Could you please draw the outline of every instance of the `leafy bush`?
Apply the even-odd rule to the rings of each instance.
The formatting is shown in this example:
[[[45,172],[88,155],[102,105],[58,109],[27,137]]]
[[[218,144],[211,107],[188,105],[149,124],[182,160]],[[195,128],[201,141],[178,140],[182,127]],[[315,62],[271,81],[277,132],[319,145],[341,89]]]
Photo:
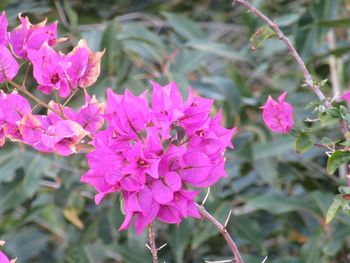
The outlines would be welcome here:
[[[215,99],[215,106],[223,108],[224,122],[227,127],[238,126],[238,132],[234,139],[235,150],[226,152],[226,169],[230,176],[212,187],[206,203],[207,210],[223,223],[232,208],[233,214],[227,226],[246,262],[262,262],[267,255],[267,262],[280,263],[311,262],[348,262],[350,225],[346,198],[349,190],[344,186],[338,192],[338,187],[347,185],[343,167],[333,175],[339,166],[348,160],[347,154],[334,152],[331,159],[326,155],[324,147],[310,147],[315,142],[320,142],[332,152],[344,141],[337,119],[348,116],[345,102],[336,102],[331,110],[326,110],[311,91],[303,86],[303,76],[286,47],[260,20],[238,4],[232,6],[231,1],[98,1],[22,1],[14,0],[1,3],[1,10],[6,10],[12,26],[17,24],[16,15],[20,12],[27,14],[36,22],[47,16],[50,22],[59,18],[64,30],[59,34],[68,36],[70,43],[61,47],[68,50],[83,36],[94,51],[105,49],[100,78],[89,90],[101,100],[105,99],[106,86],[121,94],[126,87],[138,95],[149,88],[149,78],[162,83],[175,79],[186,97],[190,85],[202,96]],[[147,239],[146,234],[140,237],[134,231],[116,232],[123,219],[119,197],[114,196],[96,207],[93,200],[93,190],[79,182],[81,175],[88,169],[83,155],[74,155],[68,158],[38,153],[29,148],[8,143],[0,151],[0,238],[7,241],[4,249],[11,258],[17,257],[20,262],[151,262],[151,255],[145,246]],[[280,1],[255,1],[254,5],[276,20],[281,29],[294,41],[298,52],[306,63],[312,75],[329,99],[344,93],[349,77],[349,7],[346,1],[336,0]],[[168,262],[199,262],[230,258],[230,251],[217,231],[210,224],[187,219],[178,226],[156,223],[157,244],[168,244],[159,251],[160,260]],[[288,91],[288,101],[295,107],[295,129],[303,132],[280,135],[272,133],[263,125],[260,108],[270,93],[275,98],[283,91]],[[69,104],[73,108],[81,104],[84,95],[79,93]],[[28,86],[37,97],[43,97],[33,86],[34,81],[29,79]],[[333,215],[341,207],[343,212]],[[25,70],[20,71],[24,79]],[[206,197],[204,192],[199,199]]]

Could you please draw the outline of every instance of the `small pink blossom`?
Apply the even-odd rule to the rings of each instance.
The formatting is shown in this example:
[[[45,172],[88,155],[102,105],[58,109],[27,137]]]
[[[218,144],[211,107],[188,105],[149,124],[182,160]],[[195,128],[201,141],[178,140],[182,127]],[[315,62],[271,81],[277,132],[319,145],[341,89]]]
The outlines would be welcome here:
[[[274,132],[281,133],[288,133],[292,129],[294,124],[293,117],[293,109],[292,105],[284,101],[287,95],[286,91],[279,96],[278,101],[273,100],[273,99],[270,95],[265,105],[261,107],[263,111],[262,114],[263,119],[268,128]]]
[[[91,98],[86,92],[85,94],[85,103],[79,110],[76,115],[76,121],[87,131],[91,134],[93,134],[97,132],[97,131],[101,129],[104,123],[104,119],[102,116],[104,113],[104,104],[98,102],[95,96]]]
[[[92,52],[88,47],[85,40],[83,39],[78,42],[78,43],[77,47],[70,53],[72,57],[79,53],[84,52],[83,61],[84,59],[84,67],[81,67],[79,73],[76,78],[77,84],[77,86],[84,88],[86,88],[94,84],[96,81],[100,73],[100,69],[101,59],[104,54],[104,51],[100,52]],[[87,58],[87,60],[85,64],[85,61],[86,58]],[[85,53],[87,54],[87,57],[86,57]],[[79,56],[82,57],[82,55]]]
[[[6,94],[0,91],[0,145],[3,145],[5,141],[5,136],[14,141],[22,141],[22,136],[19,130],[18,123],[25,115],[31,112],[31,107],[28,101],[16,92],[10,94]]]
[[[79,124],[73,121],[69,120],[62,120],[53,125],[48,128],[46,132],[42,134],[41,139],[41,143],[58,154],[63,156],[67,156],[77,152],[76,149],[76,145],[89,133],[83,129]]]
[[[60,54],[59,54],[54,50],[45,42],[38,50],[32,49],[27,50],[29,59],[33,65],[33,73],[34,77],[40,86],[37,88],[41,91],[46,94],[50,94],[53,90],[57,90],[58,94],[62,97],[67,97],[71,92],[70,84],[65,72],[66,72],[67,66],[64,62],[64,57]]]
[[[57,42],[62,41],[57,39],[57,21],[49,25],[46,25],[46,20],[36,25],[32,25],[28,18],[29,17],[23,17],[19,14],[19,19],[21,23],[18,27],[13,30],[10,35],[10,42],[13,51],[16,56],[23,59],[27,59],[27,52],[29,49],[38,50],[40,49],[42,45],[46,42],[51,46]]]

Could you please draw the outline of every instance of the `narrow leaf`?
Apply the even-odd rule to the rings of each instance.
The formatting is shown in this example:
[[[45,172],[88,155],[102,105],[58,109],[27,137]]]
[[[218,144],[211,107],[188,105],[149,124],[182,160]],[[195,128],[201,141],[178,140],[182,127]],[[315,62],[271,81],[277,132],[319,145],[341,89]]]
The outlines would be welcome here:
[[[348,152],[340,151],[335,151],[329,158],[327,162],[327,170],[329,174],[333,174],[337,169],[340,166],[350,160],[350,155]]]
[[[329,208],[326,215],[326,224],[329,224],[332,220],[340,207],[342,206],[343,202],[344,201],[340,198],[336,198]]]
[[[314,143],[311,137],[306,133],[301,133],[297,138],[294,145],[295,151],[300,152],[298,153],[303,153],[311,149]]]
[[[271,28],[266,26],[266,27],[260,29],[254,33],[250,39],[250,46],[253,51],[254,51],[260,47],[262,47],[261,46],[265,40],[272,38],[277,36],[277,35]]]

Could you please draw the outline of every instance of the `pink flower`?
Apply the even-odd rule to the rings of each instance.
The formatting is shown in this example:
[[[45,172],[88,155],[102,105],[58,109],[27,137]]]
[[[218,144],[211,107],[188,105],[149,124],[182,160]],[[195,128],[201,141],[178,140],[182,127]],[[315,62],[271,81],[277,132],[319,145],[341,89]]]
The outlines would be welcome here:
[[[68,156],[77,152],[76,147],[88,133],[80,124],[72,120],[56,120],[52,122],[49,117],[42,115],[36,115],[26,114],[19,123],[19,130],[23,138],[23,142],[32,145],[36,149],[43,152],[54,152],[63,156]]]
[[[104,121],[104,117],[103,119],[102,115],[104,112],[104,104],[98,102],[95,96],[91,98],[86,92],[85,95],[85,105],[82,106],[79,110],[76,115],[76,121],[87,131],[91,134],[93,134],[102,128]]]
[[[210,186],[226,175],[224,168],[225,161],[223,156],[227,146],[233,148],[231,140],[236,130],[222,127],[221,122],[221,112],[213,119],[210,114],[213,101],[196,96],[191,90],[188,100],[184,102],[176,84],[172,82],[164,87],[151,81],[154,88],[152,96],[152,107],[146,99],[146,93],[136,96],[127,91],[122,95],[115,94],[110,88],[107,92],[107,105],[104,117],[109,126],[103,131],[97,132],[94,139],[95,150],[87,155],[88,164],[91,169],[81,178],[82,182],[92,185],[96,190],[95,203],[99,204],[106,195],[115,192],[121,192],[124,204],[125,219],[119,230],[128,229],[133,221],[137,233],[141,233],[146,226],[156,219],[172,224],[179,224],[182,219],[190,216],[196,218],[200,217],[195,204],[194,199],[198,192],[189,190],[193,188],[202,188]]]
[[[293,117],[293,109],[292,105],[284,101],[287,95],[286,91],[279,96],[278,101],[273,100],[271,96],[269,96],[267,101],[265,105],[261,107],[263,111],[262,114],[263,119],[268,128],[274,132],[281,133],[288,133],[292,129],[294,124]]]
[[[43,145],[52,150],[58,154],[63,156],[67,156],[77,152],[76,149],[76,145],[89,133],[83,129],[79,124],[73,121],[69,120],[62,120],[53,125],[49,127],[45,133],[43,133],[40,140]]]
[[[64,59],[67,66],[66,69],[67,76],[69,79],[70,86],[75,88],[78,87],[81,80],[83,78],[86,71],[88,65],[89,55],[89,51],[87,47],[79,45],[81,42],[80,40],[79,43],[71,52],[66,55]]]
[[[57,39],[57,21],[49,25],[46,25],[46,20],[36,25],[32,25],[28,18],[29,17],[23,17],[19,14],[19,19],[21,23],[18,27],[14,29],[10,35],[10,42],[13,51],[16,56],[23,59],[27,59],[27,53],[28,49],[39,50],[43,44],[43,43],[47,42],[51,46],[57,42],[62,41]]]
[[[83,60],[85,64],[79,68],[81,69],[75,70],[79,73],[75,75],[75,80],[77,83],[76,85],[83,88],[87,88],[95,83],[100,73],[100,69],[101,59],[105,51],[99,52],[92,52],[88,47],[85,40],[81,39],[78,43],[77,47],[67,56],[71,57],[70,60],[74,60],[71,58],[77,57],[83,58],[79,62],[81,65]],[[82,55],[76,55],[80,53],[85,53]],[[88,60],[85,62],[86,58]]]
[[[8,42],[9,34],[7,31],[8,24],[7,17],[5,13],[6,12],[2,12],[2,14],[0,16],[0,46],[7,46]]]
[[[31,107],[28,101],[16,92],[10,94],[6,94],[0,91],[0,145],[2,146],[5,141],[5,136],[14,141],[22,141],[22,136],[19,130],[18,123],[25,115],[31,112]]]
[[[79,45],[66,55],[57,52],[49,46],[47,42],[43,43],[41,47],[38,50],[34,49],[27,49],[27,54],[29,59],[32,63],[34,68],[34,76],[38,83],[40,84],[39,89],[46,94],[50,94],[53,90],[57,90],[61,97],[67,97],[73,89],[80,87],[86,87],[93,84],[96,80],[99,74],[100,60],[102,56],[101,52],[94,53],[89,50],[85,43],[83,46],[84,41],[79,41],[80,45]]]
[[[7,80],[11,80],[17,75],[19,68],[19,66],[16,60],[8,49],[4,46],[0,46],[0,55],[1,53],[0,60],[0,83],[6,82]]]
[[[29,60],[30,60],[33,65],[33,74],[36,81],[41,85],[37,88],[41,91],[46,94],[50,94],[53,90],[57,90],[57,91],[61,97],[67,97],[71,92],[70,84],[65,72],[68,66],[64,61],[64,57],[62,55],[57,53],[45,42],[38,50],[32,49],[27,50]]]

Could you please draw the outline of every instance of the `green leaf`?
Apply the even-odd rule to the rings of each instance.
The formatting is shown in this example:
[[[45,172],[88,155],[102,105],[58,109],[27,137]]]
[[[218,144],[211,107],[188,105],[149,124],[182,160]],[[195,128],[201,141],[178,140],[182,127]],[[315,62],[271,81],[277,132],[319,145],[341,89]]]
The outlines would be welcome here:
[[[310,202],[310,200],[304,196],[286,196],[279,194],[273,194],[269,193],[269,194],[260,195],[249,199],[246,203],[246,208],[249,210],[253,209],[254,210],[265,210],[273,214],[282,214],[290,212],[299,211],[308,211],[312,215],[320,215],[319,208],[315,206],[315,201]],[[308,200],[308,202],[305,201]]]
[[[250,46],[252,50],[255,50],[259,48],[263,43],[266,40],[277,36],[277,34],[268,26],[267,26],[260,29],[253,34],[250,39]]]
[[[79,35],[79,30],[78,15],[76,11],[72,8],[70,1],[64,1],[63,4],[64,9],[67,16],[69,20],[69,30],[73,32],[74,34]]]
[[[348,18],[343,19],[332,20],[324,21],[320,21],[319,20],[318,25],[325,27],[345,28],[349,28],[350,26],[350,19]]]
[[[321,140],[321,143],[327,145],[333,145],[334,143],[331,139],[327,137],[323,137]]]
[[[14,180],[9,183],[4,183],[0,184],[0,191],[1,195],[0,202],[0,214],[1,214],[8,209],[12,208],[19,204],[28,198],[28,197],[23,189],[22,180],[23,180],[23,176],[17,176]]]
[[[174,30],[176,32],[180,35],[189,40],[190,39],[196,39],[204,37],[204,33],[195,22],[184,16],[166,12],[161,13],[165,16],[167,20],[170,25]]]
[[[115,75],[118,71],[118,75],[120,66],[119,63],[121,59],[122,47],[121,41],[117,37],[121,30],[121,27],[116,19],[114,19],[108,24],[101,41],[101,49],[105,49],[106,51],[102,60],[102,68],[106,70],[109,75]]]
[[[271,186],[277,188],[279,188],[280,182],[279,184],[277,169],[277,163],[275,159],[270,157],[271,158],[263,158],[255,160],[253,160],[254,169],[261,178]]]
[[[339,209],[343,204],[343,202],[344,202],[342,198],[336,198],[329,208],[326,215],[326,224],[329,224],[332,220]]]
[[[192,225],[192,221],[188,220],[185,220],[178,226],[171,225],[169,229],[169,234],[165,236],[167,237],[167,242],[171,248],[175,257],[175,262],[178,263],[184,262],[184,256],[186,251],[186,247],[187,247],[191,240],[191,236],[193,232],[191,230]]]
[[[301,258],[303,263],[309,263],[322,262],[321,259],[321,249],[323,246],[323,241],[322,237],[320,233],[316,232],[313,237],[310,238],[307,243],[304,244],[301,250]]]
[[[275,157],[287,152],[293,149],[294,139],[289,137],[279,137],[275,139],[275,140],[263,143],[258,143],[253,145],[253,159],[256,160],[269,157]]]
[[[297,138],[295,141],[294,148],[297,152],[302,153],[303,153],[311,149],[313,145],[314,141],[307,133],[301,133]]]
[[[28,196],[32,196],[37,190],[39,187],[39,181],[42,175],[44,174],[45,170],[48,170],[51,163],[49,159],[42,156],[38,154],[32,154],[33,158],[34,157],[28,165],[25,170],[25,176],[23,182],[23,188],[28,195]]]
[[[12,181],[15,176],[16,172],[16,170],[22,166],[22,162],[12,154],[16,151],[14,151],[9,154],[7,159],[4,159],[4,161],[1,161],[0,164],[0,182],[8,182]]]
[[[225,58],[234,60],[243,61],[245,58],[239,53],[228,45],[221,43],[212,42],[205,40],[193,40],[186,43],[186,46],[195,49],[199,50],[219,56]]]
[[[336,151],[328,158],[327,165],[327,170],[329,174],[333,174],[337,169],[340,166],[350,160],[350,155],[348,152],[342,151]]]
[[[347,186],[340,186],[339,189],[338,189],[341,194],[350,194],[350,188]]]

